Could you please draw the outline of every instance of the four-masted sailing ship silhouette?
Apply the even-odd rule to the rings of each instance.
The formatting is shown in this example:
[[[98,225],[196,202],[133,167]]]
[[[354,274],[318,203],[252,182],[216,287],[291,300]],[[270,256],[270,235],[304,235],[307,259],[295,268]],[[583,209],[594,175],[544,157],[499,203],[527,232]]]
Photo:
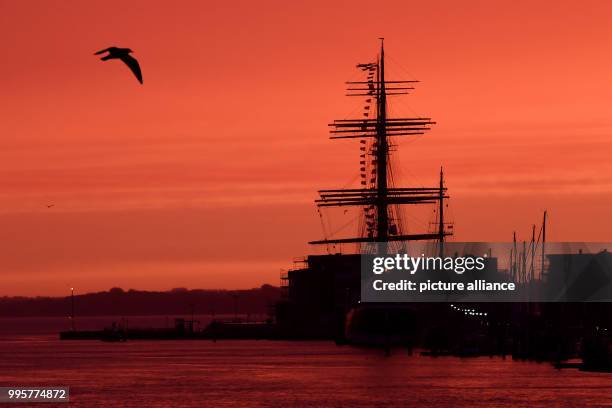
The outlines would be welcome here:
[[[416,188],[394,187],[390,172],[392,140],[397,137],[419,135],[423,134],[435,124],[429,117],[418,117],[388,118],[388,96],[405,95],[414,89],[412,85],[419,81],[411,80],[387,80],[385,76],[385,64],[384,39],[381,38],[380,54],[375,62],[358,64],[357,68],[363,71],[367,76],[365,81],[348,81],[347,96],[365,98],[363,118],[336,120],[330,124],[331,139],[360,139],[360,180],[361,188],[345,189],[319,190],[320,199],[316,200],[317,207],[359,206],[363,208],[363,232],[361,237],[325,239],[310,242],[310,244],[333,244],[378,242],[374,247],[377,252],[387,252],[389,241],[439,240],[441,252],[445,237],[452,234],[452,226],[446,226],[444,219],[444,200],[448,198],[441,168],[439,186],[430,188]],[[399,205],[420,205],[423,204],[438,204],[437,231],[407,234],[403,230]]]

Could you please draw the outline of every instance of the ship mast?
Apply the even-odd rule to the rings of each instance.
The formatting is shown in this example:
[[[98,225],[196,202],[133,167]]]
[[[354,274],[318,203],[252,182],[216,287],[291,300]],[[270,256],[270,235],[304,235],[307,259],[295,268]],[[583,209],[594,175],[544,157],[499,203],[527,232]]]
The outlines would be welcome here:
[[[387,174],[387,161],[389,149],[386,131],[387,127],[386,106],[387,108],[384,63],[384,39],[381,39],[381,49],[377,73],[378,84],[377,101],[377,116],[376,135],[377,147],[376,152],[377,168],[377,193],[378,197],[376,205],[377,209],[377,237],[379,242],[387,242],[389,234],[388,199]]]
[[[439,256],[442,257],[444,256],[444,246],[445,234],[444,211],[444,178],[443,169],[441,166],[440,170],[439,189],[439,200],[438,205],[439,211],[438,217],[439,221],[438,230],[439,252]]]
[[[446,189],[441,181],[439,187],[425,188],[397,188],[390,185],[389,171],[390,167],[390,138],[424,134],[435,122],[426,117],[387,118],[387,95],[404,95],[414,88],[410,85],[419,81],[409,80],[387,80],[385,76],[385,60],[384,39],[381,38],[380,54],[375,62],[360,64],[356,67],[367,73],[367,81],[347,82],[347,96],[365,97],[366,104],[375,99],[376,117],[370,119],[370,105],[366,106],[365,119],[352,119],[336,120],[330,124],[331,139],[360,139],[361,151],[362,188],[352,189],[319,190],[320,198],[315,201],[318,207],[359,206],[364,207],[367,229],[367,233],[362,237],[318,240],[309,244],[329,244],[379,242],[377,253],[387,253],[389,241],[433,240],[443,241],[445,236],[452,234],[444,230],[443,212],[440,211],[440,230],[434,233],[403,234],[398,227],[400,220],[390,218],[390,207],[395,205],[416,204],[438,204],[442,207],[445,197]]]

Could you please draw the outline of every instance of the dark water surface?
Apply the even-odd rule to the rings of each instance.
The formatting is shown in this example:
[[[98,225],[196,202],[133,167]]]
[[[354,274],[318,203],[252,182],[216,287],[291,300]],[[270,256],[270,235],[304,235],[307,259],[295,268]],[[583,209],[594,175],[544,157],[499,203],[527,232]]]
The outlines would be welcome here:
[[[612,406],[612,374],[581,372],[573,369],[557,370],[548,364],[521,362],[498,358],[434,358],[411,355],[399,348],[388,358],[379,350],[337,346],[331,342],[223,341],[134,341],[123,343],[106,343],[95,341],[59,341],[56,335],[48,333],[10,334],[5,329],[0,338],[0,386],[70,386],[71,405],[87,407],[96,406],[128,406],[151,407],[186,406],[192,407],[239,406],[338,406],[361,407],[413,406],[424,405],[432,407],[454,406],[465,407],[525,406]],[[36,404],[48,408],[51,404]],[[17,407],[25,404],[10,404]]]

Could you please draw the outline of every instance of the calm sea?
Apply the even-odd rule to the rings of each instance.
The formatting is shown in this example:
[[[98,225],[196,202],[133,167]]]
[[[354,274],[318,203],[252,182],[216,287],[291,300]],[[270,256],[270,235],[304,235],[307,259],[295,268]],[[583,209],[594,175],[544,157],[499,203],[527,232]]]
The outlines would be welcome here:
[[[225,341],[134,341],[123,343],[106,343],[95,341],[59,341],[55,332],[57,325],[67,325],[64,319],[0,319],[0,386],[70,386],[71,406],[94,407],[164,407],[177,406],[200,407],[336,406],[359,407],[416,406],[440,407],[553,406],[612,406],[612,374],[586,373],[571,369],[557,370],[548,364],[521,362],[498,358],[429,358],[397,349],[387,358],[381,350],[337,346],[331,342]],[[134,323],[166,322],[166,317],[131,318]],[[79,322],[83,326],[99,326],[111,318],[98,318]]]

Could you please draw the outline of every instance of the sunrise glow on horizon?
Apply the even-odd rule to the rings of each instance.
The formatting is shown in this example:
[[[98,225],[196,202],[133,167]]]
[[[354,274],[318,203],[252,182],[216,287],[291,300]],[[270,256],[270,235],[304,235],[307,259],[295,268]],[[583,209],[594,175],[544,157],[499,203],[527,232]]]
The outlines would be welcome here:
[[[323,235],[314,203],[318,189],[355,185],[359,158],[357,141],[329,141],[327,124],[334,118],[348,117],[362,104],[344,96],[344,82],[359,76],[354,64],[375,60],[379,37],[385,35],[390,77],[420,80],[411,96],[390,100],[390,115],[425,115],[438,123],[426,135],[398,141],[398,181],[412,185],[434,185],[443,165],[450,197],[449,214],[455,224],[455,241],[510,241],[514,230],[526,240],[545,209],[550,213],[550,241],[611,241],[608,203],[611,197],[612,99],[612,4],[605,2],[467,2],[437,1],[429,3],[385,2],[381,12],[369,2],[353,2],[351,9],[326,2],[295,4],[280,1],[219,3],[214,8],[193,0],[169,9],[149,2],[45,2],[0,0],[0,37],[10,52],[8,63],[0,64],[0,84],[5,97],[0,100],[0,265],[0,295],[68,295],[72,284],[82,293],[118,287],[153,290],[174,288],[246,288],[279,283],[279,271],[313,250],[306,243]],[[125,66],[115,60],[102,63],[92,53],[112,45],[130,47],[142,65],[144,85],[140,85]],[[351,212],[332,221],[336,230],[357,214]]]

